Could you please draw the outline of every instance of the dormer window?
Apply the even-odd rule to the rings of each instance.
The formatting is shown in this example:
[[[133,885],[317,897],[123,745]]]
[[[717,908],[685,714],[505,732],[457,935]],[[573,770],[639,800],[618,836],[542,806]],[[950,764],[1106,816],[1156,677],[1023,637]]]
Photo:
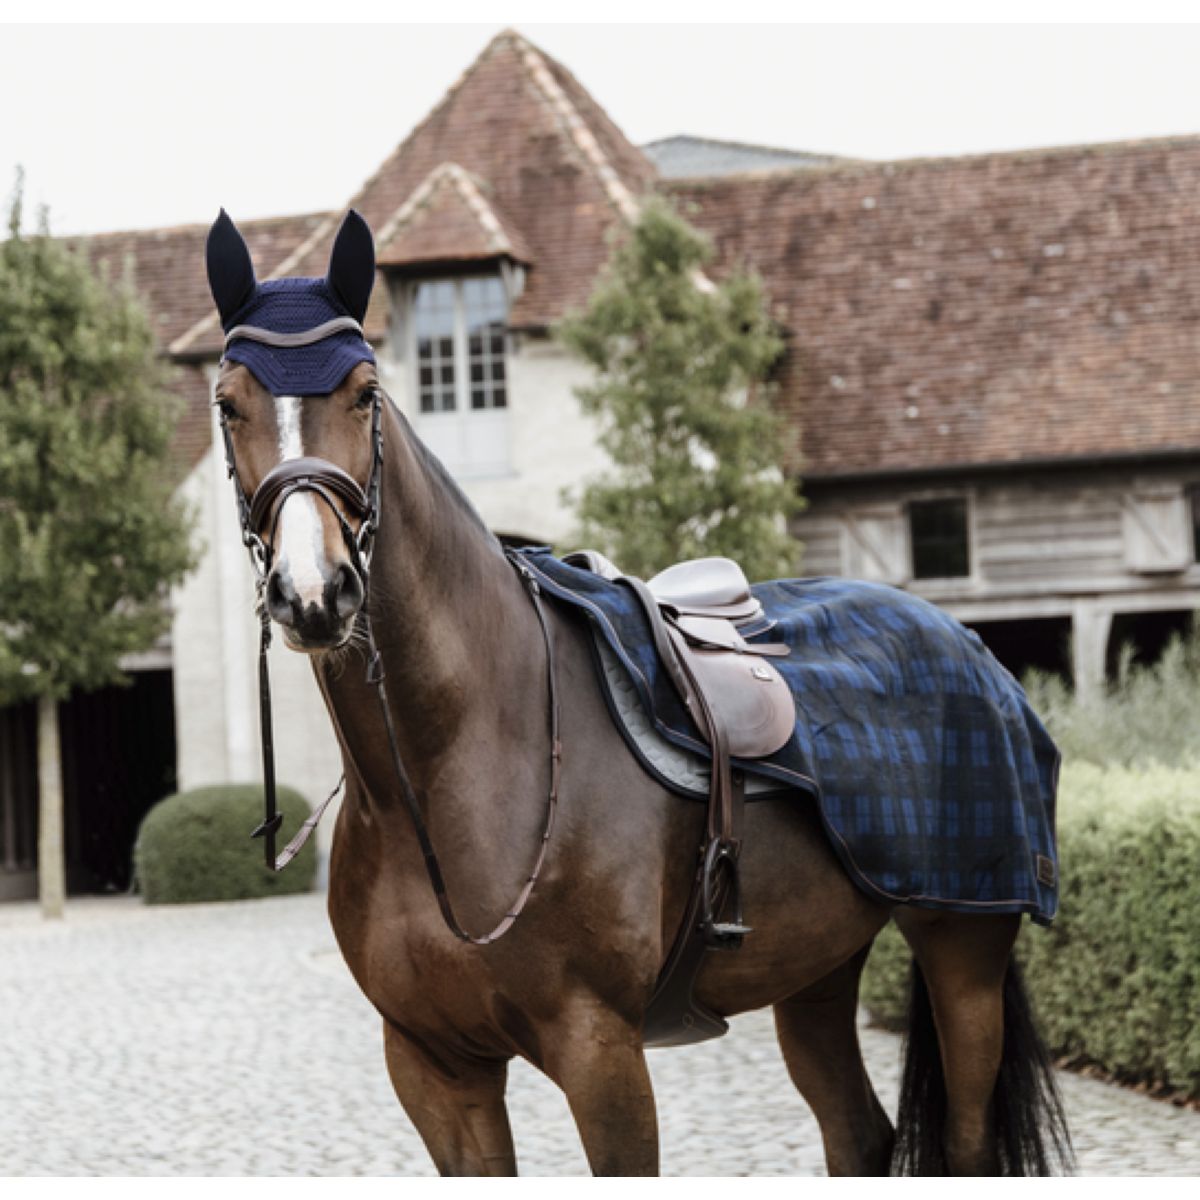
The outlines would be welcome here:
[[[413,307],[417,354],[419,409],[422,414],[453,411],[457,406],[457,391],[455,342],[457,321],[455,283],[447,280],[417,284]]]
[[[464,477],[501,473],[509,469],[507,409],[509,405],[507,348],[508,289],[499,273],[414,280],[405,282],[410,354],[419,434],[454,474]]]
[[[476,410],[507,407],[507,392],[505,330],[508,304],[503,284],[498,276],[423,281],[415,284],[412,306],[418,376],[419,411],[423,414],[441,413],[470,408]]]

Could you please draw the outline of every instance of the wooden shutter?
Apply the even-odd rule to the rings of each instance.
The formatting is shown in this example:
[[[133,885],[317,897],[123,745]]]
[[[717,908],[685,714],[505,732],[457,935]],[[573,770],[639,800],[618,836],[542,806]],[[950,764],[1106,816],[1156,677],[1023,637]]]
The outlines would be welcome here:
[[[1188,508],[1182,488],[1137,490],[1122,495],[1122,523],[1126,566],[1130,571],[1138,573],[1165,573],[1182,571],[1191,564],[1192,554]]]
[[[897,505],[855,509],[843,514],[843,573],[848,577],[893,584],[907,583],[910,577],[907,526],[902,506]]]

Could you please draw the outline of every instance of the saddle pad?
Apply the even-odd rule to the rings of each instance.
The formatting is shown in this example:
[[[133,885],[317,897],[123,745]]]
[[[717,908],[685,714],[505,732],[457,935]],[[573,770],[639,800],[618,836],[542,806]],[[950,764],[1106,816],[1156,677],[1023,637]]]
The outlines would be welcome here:
[[[974,633],[928,602],[893,587],[837,578],[814,578],[755,584],[767,620],[755,637],[788,643],[792,654],[772,660],[797,699],[795,734],[779,752],[763,760],[733,760],[743,768],[814,796],[831,843],[852,879],[874,899],[973,913],[1027,913],[1047,925],[1057,912],[1057,869],[1054,826],[1059,753],[1012,675],[998,663]],[[658,661],[645,616],[631,587],[563,563],[544,548],[529,548],[521,556],[547,593],[585,614],[627,672],[659,736],[692,753],[708,757],[707,747]]]
[[[699,802],[707,802],[711,783],[711,758],[673,744],[659,733],[643,705],[631,676],[602,635],[596,632],[593,639],[610,711],[630,748],[648,772],[667,787]],[[743,792],[747,802],[763,796],[780,796],[791,789],[788,785],[761,775],[747,773]]]

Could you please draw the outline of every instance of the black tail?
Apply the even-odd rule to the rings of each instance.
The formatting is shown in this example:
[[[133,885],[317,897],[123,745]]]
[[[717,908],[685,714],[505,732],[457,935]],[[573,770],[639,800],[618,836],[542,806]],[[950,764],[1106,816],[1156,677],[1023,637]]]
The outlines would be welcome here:
[[[1004,983],[1004,1035],[1002,1060],[993,1095],[992,1114],[1001,1174],[1012,1176],[1042,1176],[1069,1171],[1074,1164],[1071,1142],[1049,1055],[1037,1032],[1017,963],[1010,961]],[[896,1174],[928,1176],[949,1174],[944,1148],[947,1107],[941,1056],[928,991],[922,974],[914,962],[912,969],[908,1034],[906,1040],[893,1168]]]

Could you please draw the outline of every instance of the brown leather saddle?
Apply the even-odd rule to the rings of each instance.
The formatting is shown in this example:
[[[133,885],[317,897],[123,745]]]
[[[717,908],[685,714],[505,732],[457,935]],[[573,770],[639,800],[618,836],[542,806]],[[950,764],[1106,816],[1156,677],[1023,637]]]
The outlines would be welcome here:
[[[676,564],[646,582],[621,573],[607,558],[593,550],[566,555],[564,561],[629,585],[641,601],[659,657],[711,751],[712,766],[707,819],[689,899],[679,931],[659,977],[644,1019],[644,1038],[646,1045],[682,1045],[722,1035],[729,1028],[725,1020],[694,1000],[693,986],[707,949],[738,949],[749,930],[742,922],[737,862],[741,845],[745,781],[730,759],[766,758],[783,747],[794,732],[796,713],[792,692],[768,659],[789,654],[789,648],[779,643],[748,642],[741,631],[753,627],[756,635],[764,632],[762,604],[753,596],[742,569],[730,559],[711,557]]]

